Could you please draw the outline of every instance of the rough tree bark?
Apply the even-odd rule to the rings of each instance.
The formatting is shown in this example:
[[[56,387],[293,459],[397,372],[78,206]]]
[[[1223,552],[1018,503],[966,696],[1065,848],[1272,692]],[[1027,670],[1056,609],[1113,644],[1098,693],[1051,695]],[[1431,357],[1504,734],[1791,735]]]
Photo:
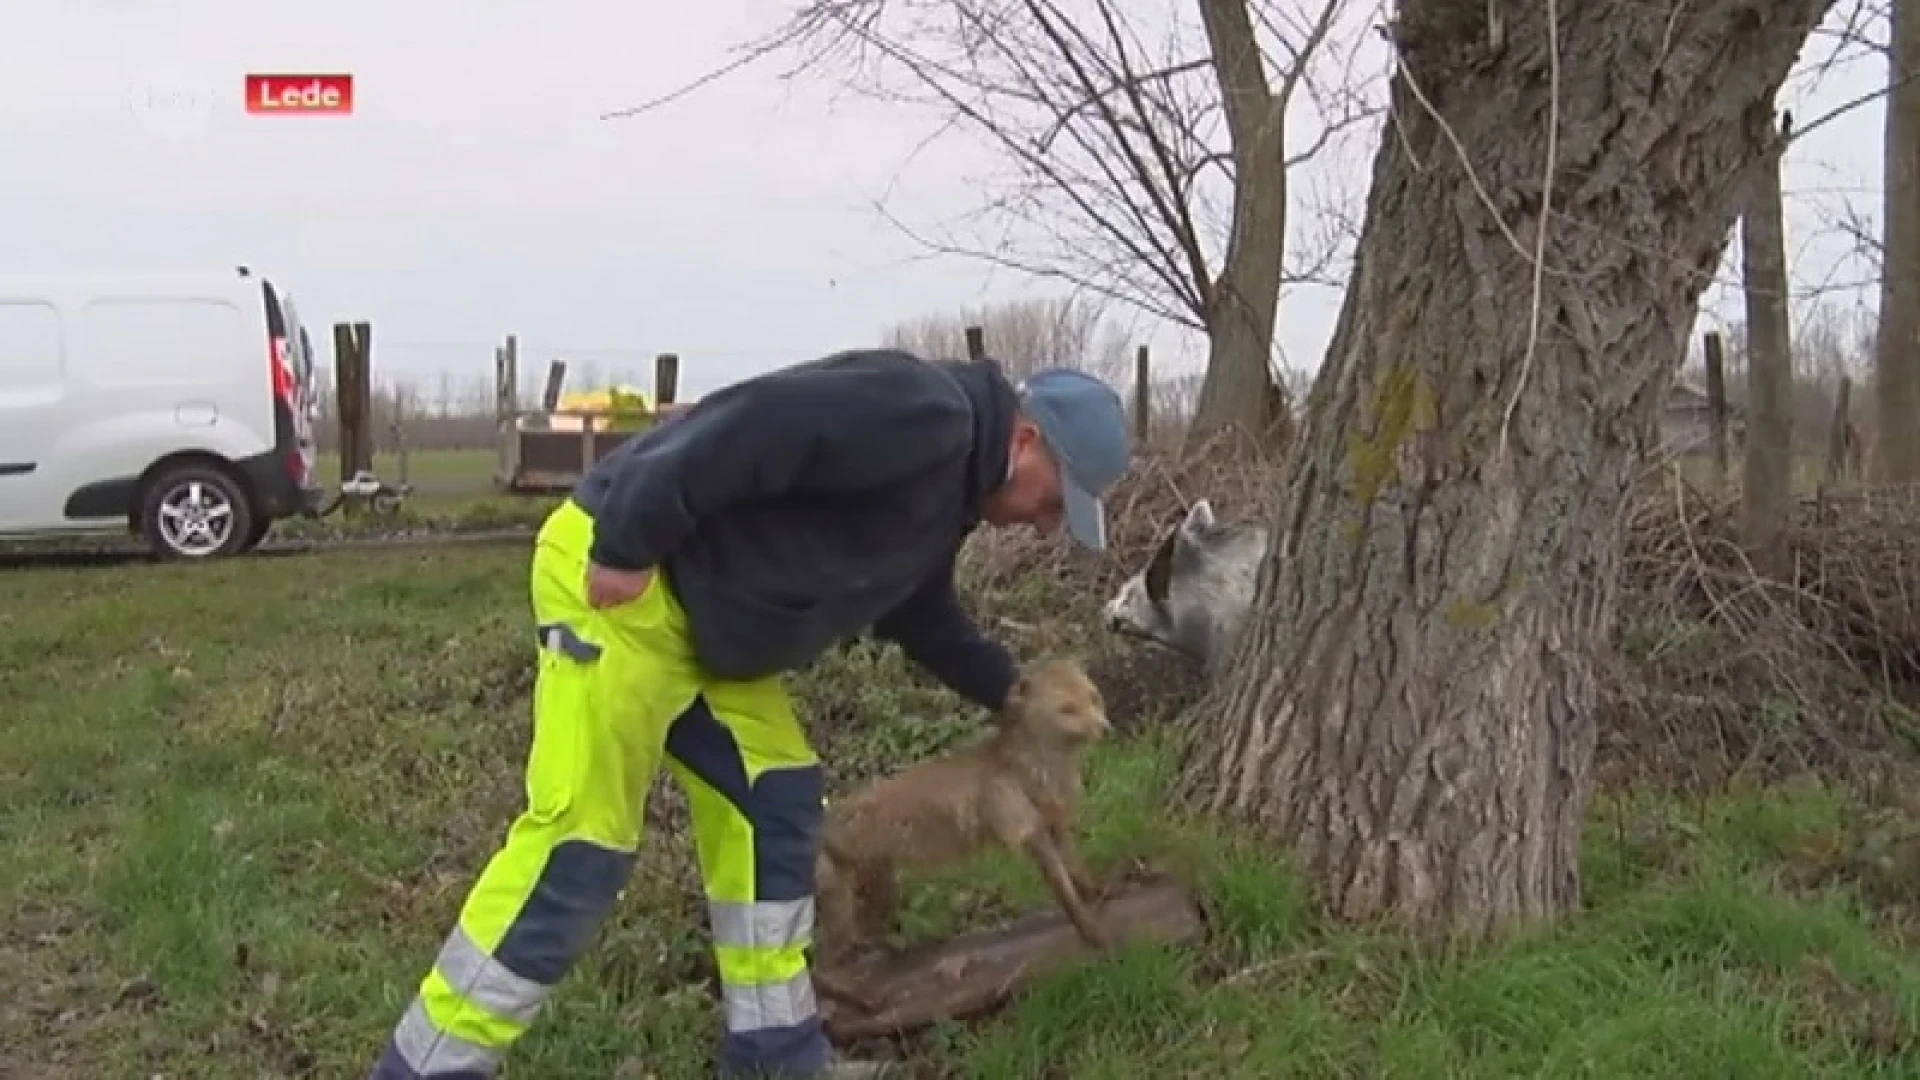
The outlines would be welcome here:
[[[1753,171],[1751,189],[1741,218],[1743,289],[1748,330],[1748,390],[1746,434],[1743,451],[1742,511],[1744,536],[1756,564],[1776,573],[1783,568],[1785,527],[1791,508],[1793,366],[1790,333],[1783,202],[1780,171],[1782,155],[1777,153]],[[1782,144],[1790,134],[1784,119],[1781,131]]]
[[[1246,0],[1200,0],[1199,4],[1236,161],[1232,218],[1221,271],[1206,294],[1205,320],[1209,339],[1208,362],[1196,408],[1184,438],[1193,447],[1231,425],[1257,435],[1271,433],[1280,446],[1291,437],[1285,398],[1275,382],[1270,362],[1285,252],[1289,190],[1285,153],[1285,97],[1272,94]]]
[[[1541,215],[1553,73],[1545,4],[1476,0],[1402,0],[1392,32],[1400,56],[1352,280],[1274,511],[1274,544],[1260,575],[1253,617],[1217,690],[1188,716],[1192,739],[1178,792],[1186,804],[1247,822],[1290,849],[1337,914],[1478,936],[1577,907],[1579,840],[1594,744],[1595,656],[1612,624],[1624,507],[1704,287],[1722,255],[1754,166],[1773,146],[1770,101],[1830,0],[1698,0],[1635,6],[1562,0],[1558,29],[1559,101],[1550,214],[1534,341],[1534,242]]]
[[[1884,254],[1874,375],[1875,445],[1871,468],[1877,481],[1897,483],[1920,483],[1920,77],[1920,13],[1913,0],[1893,0],[1890,13],[1889,96],[1885,112],[1883,195]]]

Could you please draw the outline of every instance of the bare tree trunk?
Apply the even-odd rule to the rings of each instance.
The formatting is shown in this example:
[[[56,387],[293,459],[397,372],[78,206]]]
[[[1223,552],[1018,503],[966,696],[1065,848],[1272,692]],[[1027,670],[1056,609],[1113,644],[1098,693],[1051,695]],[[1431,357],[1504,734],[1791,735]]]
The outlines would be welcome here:
[[[1891,7],[1890,91],[1885,120],[1883,198],[1884,253],[1874,380],[1875,444],[1872,466],[1876,480],[1895,483],[1920,483],[1920,76],[1920,12],[1911,0],[1893,0]]]
[[[1198,0],[1234,148],[1236,166],[1232,221],[1221,272],[1206,294],[1205,320],[1209,337],[1208,366],[1185,440],[1192,447],[1228,425],[1259,435],[1288,416],[1285,408],[1274,409],[1276,394],[1284,406],[1284,393],[1278,390],[1270,362],[1285,252],[1289,190],[1285,157],[1285,97],[1276,97],[1269,88],[1246,0]],[[1274,433],[1278,441],[1291,436],[1284,428]]]
[[[1578,906],[1580,834],[1591,782],[1597,654],[1613,622],[1623,511],[1704,286],[1719,261],[1747,188],[1746,171],[1773,146],[1770,101],[1829,0],[1702,0],[1674,7],[1562,3],[1557,73],[1550,63],[1547,4],[1498,4],[1504,24],[1489,27],[1483,0],[1402,0],[1394,33],[1401,54],[1352,281],[1275,509],[1274,542],[1260,576],[1253,615],[1218,689],[1187,716],[1192,739],[1179,791],[1186,804],[1248,823],[1293,851],[1337,913],[1481,935]],[[1561,87],[1548,238],[1536,316],[1534,259],[1555,81]]]
[[[1263,310],[1261,295],[1250,295],[1237,284],[1241,279],[1230,273],[1222,276],[1216,292],[1218,299],[1208,324],[1208,358],[1195,409],[1184,436],[1187,447],[1197,446],[1230,425],[1260,437],[1279,424],[1272,434],[1275,444],[1284,446],[1290,437],[1286,424],[1285,394],[1275,382],[1270,362],[1277,309],[1277,295],[1266,299]]]
[[[1744,298],[1748,331],[1747,397],[1742,490],[1743,532],[1756,564],[1777,572],[1782,569],[1784,528],[1790,509],[1792,471],[1793,409],[1793,366],[1788,313],[1788,288],[1779,154],[1752,173],[1752,188],[1741,219]],[[1789,135],[1783,121],[1782,140]]]

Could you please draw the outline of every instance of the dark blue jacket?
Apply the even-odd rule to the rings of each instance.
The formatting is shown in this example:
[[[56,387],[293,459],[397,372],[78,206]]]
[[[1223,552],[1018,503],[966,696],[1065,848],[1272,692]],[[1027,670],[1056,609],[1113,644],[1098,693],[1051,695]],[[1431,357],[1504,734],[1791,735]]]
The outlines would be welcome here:
[[[838,640],[871,628],[960,695],[997,712],[1016,676],[1015,663],[1005,649],[983,636],[957,603],[952,580],[957,549],[979,522],[982,500],[1005,480],[1016,399],[1012,387],[992,364],[934,364],[894,350],[855,350],[772,372],[717,391],[665,424],[630,439],[592,468],[572,496],[596,520],[593,560],[612,569],[662,568],[686,610],[697,656],[705,669],[722,678],[749,679],[804,666]]]

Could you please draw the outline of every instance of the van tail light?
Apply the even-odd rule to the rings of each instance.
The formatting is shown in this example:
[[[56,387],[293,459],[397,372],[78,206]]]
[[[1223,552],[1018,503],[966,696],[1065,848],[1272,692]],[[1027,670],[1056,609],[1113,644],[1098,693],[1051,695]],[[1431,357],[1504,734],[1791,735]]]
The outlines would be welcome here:
[[[286,404],[290,410],[295,408],[295,381],[287,355],[287,343],[283,337],[274,337],[271,342],[269,361],[274,395],[280,401]]]
[[[285,407],[294,424],[297,446],[287,454],[285,464],[289,477],[296,485],[305,486],[310,480],[313,470],[313,463],[305,446],[305,414],[303,404],[299,400],[298,386],[288,356],[288,344],[284,337],[276,336],[271,339],[269,361],[273,393],[276,401]]]

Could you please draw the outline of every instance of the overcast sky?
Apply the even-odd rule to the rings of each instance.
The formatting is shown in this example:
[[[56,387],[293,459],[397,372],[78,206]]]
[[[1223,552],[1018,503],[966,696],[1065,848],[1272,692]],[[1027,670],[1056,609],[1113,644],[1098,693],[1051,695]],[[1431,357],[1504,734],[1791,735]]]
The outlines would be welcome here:
[[[899,168],[930,129],[929,116],[785,86],[753,68],[642,118],[605,123],[600,114],[661,94],[728,59],[727,48],[777,25],[784,0],[634,3],[630,0],[424,0],[265,4],[240,0],[7,0],[0,42],[0,239],[0,270],[252,264],[290,287],[319,340],[334,320],[372,321],[377,375],[468,381],[490,378],[492,345],[515,332],[531,369],[554,353],[643,377],[656,351],[680,352],[684,393],[842,347],[872,343],[889,322],[1033,290],[1017,278],[961,259],[927,260],[871,207],[893,182],[892,211],[923,225],[977,206],[979,154],[959,142],[934,148],[902,179]],[[1877,217],[1881,110],[1875,103],[1828,125],[1789,156],[1790,238],[1800,285],[1865,275],[1824,223],[1850,194],[1860,212]],[[242,105],[244,75],[264,71],[346,71],[356,78],[356,109],[345,118],[247,116]],[[1290,366],[1316,367],[1339,297],[1321,289],[1287,297],[1280,342]],[[1875,58],[1828,76],[1816,94],[1790,102],[1802,122],[1881,83],[1885,67]],[[1136,331],[1166,357],[1192,352],[1182,335],[1144,323]],[[1367,148],[1327,168],[1365,171]]]

